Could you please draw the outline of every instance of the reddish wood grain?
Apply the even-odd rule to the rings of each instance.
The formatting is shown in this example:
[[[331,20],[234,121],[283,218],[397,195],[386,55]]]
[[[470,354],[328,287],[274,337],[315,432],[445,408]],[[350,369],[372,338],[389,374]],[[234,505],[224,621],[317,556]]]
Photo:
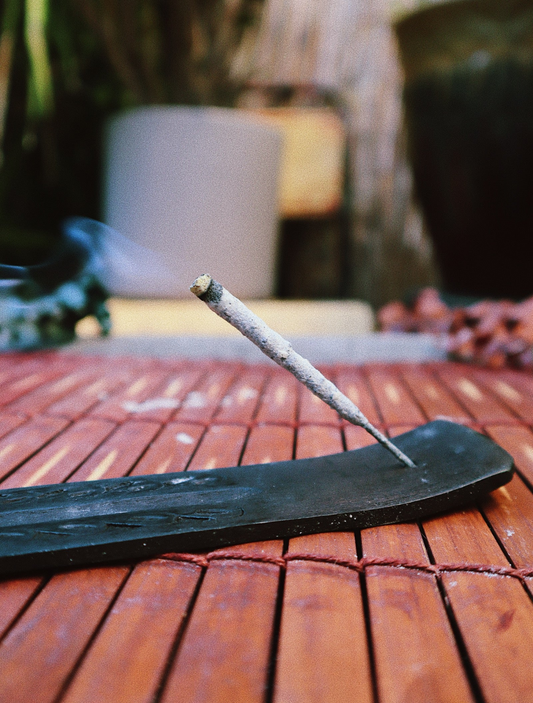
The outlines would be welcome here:
[[[533,568],[533,497],[530,491],[519,477],[515,476],[510,483],[491,493],[482,503],[482,508],[492,528],[498,537],[515,566],[526,568]]]
[[[181,701],[189,703],[229,703],[263,703],[268,681],[271,641],[273,630],[280,568],[269,564],[232,561],[212,562],[207,571],[162,697],[162,703]]]
[[[519,477],[515,476],[509,484],[491,493],[482,504],[483,511],[514,564],[520,567],[533,567],[533,496],[530,490]],[[524,427],[490,426],[488,430],[490,435],[503,447],[512,454],[519,469],[530,481],[533,476],[533,434]]]
[[[7,488],[49,484],[64,481],[81,463],[109,434],[114,428],[113,424],[104,420],[83,419],[66,430],[58,437],[48,444],[15,472],[5,480],[1,487]],[[54,419],[48,417],[47,422],[61,422],[60,418]]]
[[[184,621],[202,569],[196,566],[161,560],[152,560],[138,565],[130,576],[83,661],[65,695],[61,699],[62,703],[94,703],[100,701],[110,703],[149,703],[153,700],[176,638]]]
[[[229,364],[222,366],[210,367],[201,383],[185,397],[184,401],[174,416],[175,420],[182,422],[200,422],[205,423],[209,421],[217,410],[228,390],[242,368],[239,364]]]
[[[406,364],[400,367],[402,377],[429,420],[445,419],[465,424],[472,424],[472,417],[434,376],[427,367],[420,365],[415,366]]]
[[[0,638],[2,637],[15,618],[21,611],[40,586],[43,579],[38,577],[27,577],[9,580],[0,582]]]
[[[369,567],[366,572],[372,639],[374,650],[379,698],[384,703],[392,703],[437,701],[462,703],[473,699],[444,605],[434,575],[389,567]],[[391,558],[424,562],[428,561],[419,529],[415,524],[400,524],[362,530],[363,556]]]
[[[147,446],[155,436],[161,427],[159,423],[135,420],[125,422],[102,443],[98,448],[76,471],[68,480],[73,481],[95,480],[120,477],[127,474],[138,459],[144,452]]]
[[[340,423],[340,419],[337,413],[305,387],[299,388],[299,409],[298,418],[300,423],[316,423],[321,422],[336,425]]]
[[[243,425],[212,425],[206,432],[188,468],[190,470],[200,470],[227,467],[237,466],[241,455],[248,430]]]
[[[310,702],[315,701],[372,701],[372,689],[365,623],[359,575],[342,567],[302,561],[291,561],[287,568],[281,621],[274,701]],[[289,543],[289,554],[304,553],[353,559],[356,552],[354,535],[349,533],[326,533],[292,538]],[[342,436],[339,428],[320,425],[304,425],[298,429],[296,458],[304,458],[342,451]],[[323,409],[313,403],[313,415],[318,422],[330,417],[329,409],[322,403]]]
[[[336,382],[340,390],[359,408],[372,424],[379,426],[382,424],[382,419],[378,411],[377,406],[369,388],[367,380],[361,370],[352,366],[339,368],[336,373]]]
[[[262,464],[272,462],[288,460],[292,459],[295,430],[289,427],[273,425],[259,425],[251,430],[242,460],[242,465]]]
[[[306,703],[327,701],[333,703],[372,701],[372,690],[363,605],[358,574],[343,567],[299,561],[288,564],[283,605],[274,700]],[[313,546],[310,539],[302,538],[302,542],[291,540],[291,549],[306,551]],[[320,547],[335,548],[335,554],[342,552],[337,534],[336,544],[319,540],[313,552],[319,551]],[[351,534],[352,559],[355,545]]]
[[[340,425],[337,427],[314,425],[303,425],[297,430],[296,453],[296,458],[303,458],[327,455],[343,451],[342,435]]]
[[[179,372],[171,373],[162,386],[158,389],[155,400],[158,401],[168,401],[169,407],[158,407],[150,409],[144,409],[136,414],[140,419],[161,422],[165,422],[175,415],[177,408],[179,408],[187,396],[197,385],[204,376],[206,372],[206,364],[195,366],[184,366]]]
[[[12,703],[52,703],[58,695],[64,683],[111,603],[117,591],[128,574],[128,568],[89,569],[54,576],[10,631],[0,644],[0,700]]]
[[[77,419],[98,403],[107,400],[111,394],[130,381],[131,383],[131,370],[127,367],[120,366],[100,372],[95,379],[74,390],[50,405],[45,410],[45,415],[61,416],[73,420]]]
[[[50,418],[40,417],[27,422],[6,435],[0,441],[0,479],[6,476],[26,459],[37,451],[52,438],[67,426],[67,421],[59,418]],[[4,480],[2,487],[7,484]]]
[[[0,361],[0,388],[3,390],[18,379],[27,377],[44,369],[47,364],[54,363],[55,354],[51,354],[45,355],[32,353],[28,354],[11,354],[3,352]]]
[[[485,389],[494,395],[518,417],[529,423],[533,417],[533,380],[529,374],[516,372],[509,370],[504,370],[500,371],[496,374],[484,369],[474,369],[472,373],[474,379]]]
[[[297,386],[298,382],[290,373],[284,370],[274,370],[268,380],[262,396],[260,405],[256,417],[257,422],[274,423],[293,423],[296,419],[297,396],[298,398]]]
[[[373,700],[368,643],[372,643],[378,701],[472,701],[464,666],[473,668],[475,699],[483,702],[526,700],[533,684],[530,666],[533,601],[517,579],[471,573],[443,573],[440,579],[450,605],[448,610],[432,574],[391,567],[367,567],[364,578],[343,566],[290,560],[281,592],[279,566],[227,559],[211,562],[194,601],[199,567],[157,560],[138,565],[108,616],[105,614],[128,571],[89,570],[55,576],[42,590],[39,576],[0,583],[0,633],[6,633],[0,652],[2,671],[15,672],[13,682],[0,681],[0,701],[153,701],[174,643],[179,641],[162,694],[162,701],[291,701]],[[98,468],[104,477],[126,473],[149,473],[258,463],[334,453],[373,442],[363,429],[339,422],[335,413],[298,387],[291,376],[276,369],[218,362],[201,363],[151,359],[83,359],[59,360],[57,355],[12,356],[0,359],[0,387],[20,413],[46,412],[29,421],[16,414],[0,415],[0,477],[13,473],[1,486],[19,485],[38,473],[37,482],[87,478]],[[403,365],[325,369],[373,421],[382,420],[391,435],[441,415],[478,426],[486,422],[489,433],[514,456],[525,482],[518,477],[474,508],[436,517],[423,525],[434,561],[532,567],[533,529],[533,432],[533,378],[512,372],[487,372],[460,365],[434,364],[427,366]],[[398,525],[362,531],[364,555],[428,560],[417,525]],[[355,554],[354,534],[335,533],[290,539],[288,552],[352,558]],[[234,546],[229,553],[268,558],[282,555],[281,540]],[[130,412],[123,403],[168,398],[181,406]],[[448,617],[454,620],[467,651],[464,663]],[[115,422],[99,418],[107,413],[123,425],[111,434]],[[268,690],[274,669],[274,691]]]
[[[512,455],[517,467],[526,479],[533,484],[533,434],[529,427],[525,427],[520,425],[508,426],[488,425],[486,429],[489,435],[507,451]]]
[[[56,364],[50,368],[39,368],[11,382],[4,384],[0,398],[0,404],[5,407],[10,403],[30,392],[42,385],[62,375],[62,371]]]
[[[7,434],[14,429],[19,426],[24,422],[23,416],[2,414],[0,417],[0,438]]]
[[[74,369],[69,372],[49,382],[42,384],[37,388],[30,392],[24,394],[14,401],[5,406],[5,410],[9,412],[22,414],[30,417],[42,413],[48,406],[62,398],[68,393],[96,380],[98,372],[95,368]]]
[[[389,367],[374,365],[369,365],[365,370],[374,396],[377,402],[380,413],[386,425],[406,424],[419,425],[424,423],[426,419],[401,379],[399,373]]]
[[[441,575],[443,583],[485,699],[491,703],[526,700],[533,687],[533,671],[529,665],[533,644],[533,605],[519,581],[507,577],[470,573],[449,573]],[[437,562],[451,562],[495,564],[508,564],[491,532],[478,511],[470,510],[427,521],[424,525],[431,549]]]
[[[259,402],[262,390],[267,380],[269,370],[267,366],[249,369],[238,375],[237,379],[227,391],[221,402],[219,409],[216,413],[215,418],[218,423],[239,422],[248,422],[252,420]]]
[[[516,417],[508,408],[493,395],[479,384],[471,372],[469,367],[465,365],[443,365],[435,366],[436,372],[445,385],[450,389],[458,400],[476,420],[482,423],[494,423],[514,421]]]
[[[163,430],[150,444],[146,452],[134,468],[130,475],[169,473],[185,470],[204,432],[203,425],[172,422],[165,426]]]
[[[148,400],[159,397],[159,390],[164,385],[169,374],[168,369],[153,369],[149,368],[133,378],[125,388],[111,394],[109,398],[95,405],[89,412],[89,416],[105,419],[119,423],[130,417],[131,413],[136,411],[131,409],[136,407]]]

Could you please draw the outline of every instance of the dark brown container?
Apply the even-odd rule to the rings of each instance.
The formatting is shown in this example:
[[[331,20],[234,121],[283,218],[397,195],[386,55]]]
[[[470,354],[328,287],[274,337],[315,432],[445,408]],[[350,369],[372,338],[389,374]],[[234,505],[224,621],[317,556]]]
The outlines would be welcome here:
[[[416,193],[425,217],[446,292],[462,295],[519,299],[533,294],[531,263],[533,256],[533,2],[527,1],[498,3],[486,0],[462,0],[420,10],[399,21],[395,26],[405,76],[404,99],[410,158],[414,174]]]

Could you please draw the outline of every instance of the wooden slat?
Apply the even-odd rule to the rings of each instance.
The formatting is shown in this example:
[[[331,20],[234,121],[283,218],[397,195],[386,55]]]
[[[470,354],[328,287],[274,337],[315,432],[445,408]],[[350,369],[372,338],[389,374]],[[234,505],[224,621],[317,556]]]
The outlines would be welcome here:
[[[443,365],[435,365],[435,370],[439,377],[453,393],[460,402],[476,420],[482,423],[494,423],[515,421],[516,417],[504,404],[500,402],[477,382],[466,365]]]
[[[129,578],[107,617],[100,632],[90,648],[66,693],[61,699],[62,703],[94,703],[98,701],[109,703],[148,703],[153,701],[174,643],[187,614],[201,571],[201,567],[162,560],[151,560],[138,565]]]
[[[434,576],[426,573],[382,566],[367,568],[366,575],[371,629],[376,669],[379,700],[383,703],[423,703],[427,701],[447,703],[451,701],[464,702],[473,700],[443,602]],[[363,530],[361,536],[364,556],[390,558],[429,563],[418,527],[413,524],[401,524]]]
[[[24,418],[20,416],[3,414],[0,417],[0,437],[2,437],[10,432],[14,429],[19,426],[24,422]]]
[[[2,638],[8,628],[43,582],[43,578],[39,576],[27,577],[0,582],[0,638]]]
[[[364,614],[359,577],[357,573],[334,565],[292,560],[287,567],[280,634],[274,701],[355,701],[359,702],[372,700],[372,686]],[[354,535],[349,533],[325,533],[294,538],[289,541],[289,554],[310,554],[353,559],[356,553]],[[299,428],[297,436],[296,458],[304,458],[342,451],[342,436],[339,428],[320,425],[305,425]],[[316,405],[313,400],[312,415],[318,423],[330,419],[329,407]]]
[[[476,381],[484,388],[493,394],[518,417],[531,424],[533,417],[533,380],[528,374],[515,372],[508,370],[502,370],[495,374],[485,369],[473,369],[472,374]]]
[[[148,445],[160,429],[160,423],[131,420],[124,423],[91,455],[69,479],[69,481],[75,481],[96,480],[121,477],[129,473],[132,467],[145,450]]]
[[[515,476],[510,483],[493,492],[482,502],[482,510],[515,566],[527,568],[533,568],[533,496],[530,491],[519,477]]]
[[[372,424],[379,426],[382,424],[382,419],[378,412],[377,407],[366,380],[360,369],[351,366],[338,369],[336,375],[336,383],[341,391],[359,408]]]
[[[104,439],[115,428],[111,422],[95,419],[84,419],[73,425],[51,442],[4,481],[2,488],[8,488],[41,485],[64,481],[81,463]],[[60,418],[56,419],[48,418],[48,422],[61,422]]]
[[[215,416],[217,423],[240,422],[248,422],[252,420],[259,402],[262,390],[267,378],[268,372],[268,367],[256,368],[250,369],[239,375],[232,386],[228,390],[223,398],[219,409]]]
[[[503,703],[527,700],[533,687],[533,671],[529,664],[533,647],[533,606],[521,583],[508,577],[471,573],[444,573],[441,578],[473,665],[475,674],[486,701],[490,703]],[[424,525],[430,547],[436,561],[446,563],[478,563],[494,565],[509,565],[488,527],[477,510],[455,512],[451,515],[427,521]]]
[[[244,442],[247,435],[247,427],[240,425],[212,425],[206,432],[189,466],[189,470],[198,470],[237,466],[242,452]]]
[[[338,425],[340,421],[337,413],[332,409],[325,405],[323,401],[303,386],[300,390],[299,403],[299,409],[298,418],[300,423],[315,423],[319,422],[330,423],[334,425]]]
[[[5,406],[44,384],[62,376],[62,369],[55,364],[49,367],[39,365],[39,367],[21,378],[19,378],[10,383],[4,384],[0,398],[0,405]]]
[[[112,394],[108,399],[103,401],[92,408],[89,414],[92,417],[96,417],[113,421],[118,423],[122,422],[131,416],[131,412],[128,408],[138,405],[154,397],[158,397],[158,391],[168,377],[168,370],[156,369],[148,369],[134,377],[126,387]]]
[[[65,417],[74,421],[80,417],[98,403],[104,401],[120,387],[126,384],[131,377],[129,369],[119,366],[98,374],[96,379],[89,382],[82,388],[76,389],[46,408],[45,414]]]
[[[487,430],[491,437],[496,441],[513,456],[516,465],[525,478],[533,485],[533,432],[527,427],[517,425],[513,426],[508,426],[488,425]]]
[[[27,422],[6,435],[0,441],[0,479],[6,476],[25,460],[40,449],[47,442],[64,429],[68,423],[65,419],[40,417]],[[5,480],[1,487],[7,486]]]
[[[205,373],[205,369],[202,365],[198,367],[186,367],[177,373],[171,373],[154,395],[151,403],[140,404],[138,411],[131,415],[143,420],[151,420],[157,422],[165,422],[173,417],[185,398],[198,384]],[[165,406],[165,401],[169,404]]]
[[[482,691],[487,703],[521,703],[529,698],[533,689],[533,674],[530,663],[533,650],[533,606],[521,584],[515,580],[479,574],[458,573],[443,576],[443,582],[457,620]]]
[[[444,419],[464,424],[472,423],[472,417],[443,386],[428,369],[421,365],[406,365],[400,368],[402,377],[424,411],[429,420]]]
[[[169,473],[185,470],[199,442],[204,430],[202,425],[173,422],[167,425],[155,440],[151,442],[146,452],[134,468],[130,475]]]
[[[286,371],[279,371],[275,370],[270,377],[262,396],[261,403],[256,416],[257,422],[282,422],[294,422],[296,418],[297,392],[297,382],[295,378]]]
[[[98,370],[93,368],[85,369],[75,369],[74,369],[49,382],[39,385],[39,387],[21,396],[16,400],[5,406],[7,412],[23,414],[30,417],[44,412],[46,408],[63,397],[68,393],[83,386],[84,384],[93,382],[97,378]]]
[[[274,702],[308,703],[325,701],[343,703],[347,701],[360,703],[372,701],[372,685],[359,574],[340,566],[292,560],[287,567],[280,634]],[[302,537],[290,540],[289,553],[333,554],[353,559],[355,555],[355,543],[353,534],[340,533]]]
[[[180,700],[189,703],[228,703],[263,703],[269,675],[269,663],[279,577],[279,567],[269,564],[233,561],[221,561],[210,564],[205,576],[184,636],[162,697],[162,703],[169,703]]]
[[[182,405],[174,416],[175,420],[182,422],[208,422],[219,407],[220,403],[237,375],[241,367],[235,364],[229,364],[222,367],[216,366],[208,370],[201,384],[187,395]]]
[[[246,445],[245,452],[242,461],[242,465],[260,464],[293,459],[294,430],[289,427],[273,425],[260,425],[252,429]]]
[[[0,700],[12,703],[53,703],[60,692],[65,681],[81,655],[128,573],[128,569],[124,567],[87,569],[54,576],[0,644]]]
[[[377,401],[379,411],[386,425],[408,424],[419,425],[424,423],[426,419],[403,383],[398,373],[387,367],[377,366],[368,366],[365,370],[373,393]]]
[[[0,666],[0,699],[11,702],[152,701],[347,701],[441,701],[523,701],[533,689],[533,674],[529,664],[533,645],[533,579],[525,579],[531,595],[518,579],[470,572],[443,572],[439,578],[425,572],[389,566],[367,567],[364,577],[346,567],[303,560],[289,561],[284,580],[277,564],[239,560],[242,555],[265,560],[281,556],[284,544],[280,540],[234,546],[227,550],[235,558],[211,561],[202,582],[199,566],[157,559],[139,564],[112,605],[129,569],[92,569],[54,576],[46,586],[39,576],[0,583]],[[9,475],[2,488],[36,479],[36,483],[102,477],[242,465],[328,454],[365,445],[374,440],[362,429],[339,421],[335,413],[298,387],[290,375],[271,367],[218,362],[201,363],[151,359],[119,360],[85,359],[83,368],[73,356],[62,365],[57,355],[33,355],[0,359],[0,388],[8,390],[21,413],[46,412],[30,421],[17,414],[0,414],[0,477]],[[514,456],[521,475],[474,507],[424,521],[422,534],[414,523],[362,531],[363,555],[427,562],[532,567],[533,539],[533,400],[533,379],[523,373],[485,371],[451,364],[410,365],[325,369],[373,421],[382,423],[392,436],[439,415],[483,427]],[[288,552],[354,559],[356,541],[350,532],[298,537],[289,541]],[[122,407],[129,397],[136,403],[165,397],[179,403],[135,413]],[[31,377],[23,388],[24,375],[1,376],[22,363]],[[71,390],[61,378],[74,374]],[[52,403],[41,383],[52,389]],[[6,683],[3,671],[16,672]],[[114,422],[98,417],[110,412]]]
[[[296,458],[303,458],[327,455],[343,451],[342,435],[340,427],[335,427],[315,425],[303,425],[298,429],[296,447]]]
[[[533,496],[530,490],[519,477],[515,476],[510,483],[491,493],[482,503],[483,512],[515,565],[519,567],[533,568]],[[499,444],[512,454],[519,469],[530,481],[533,476],[533,434],[527,429],[520,427],[506,427],[489,426],[488,432]]]

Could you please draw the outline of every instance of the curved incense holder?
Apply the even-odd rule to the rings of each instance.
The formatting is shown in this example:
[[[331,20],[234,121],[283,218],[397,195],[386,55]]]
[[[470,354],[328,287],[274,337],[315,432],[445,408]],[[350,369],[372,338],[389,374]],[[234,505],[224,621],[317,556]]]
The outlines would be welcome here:
[[[313,532],[356,529],[422,518],[469,503],[512,479],[513,458],[490,439],[456,423],[436,421],[395,438],[399,447],[414,458],[417,466],[407,472],[380,444],[329,456],[251,466],[133,477],[0,491],[0,575],[46,568],[144,558],[171,551],[206,550],[258,540],[285,538]]]

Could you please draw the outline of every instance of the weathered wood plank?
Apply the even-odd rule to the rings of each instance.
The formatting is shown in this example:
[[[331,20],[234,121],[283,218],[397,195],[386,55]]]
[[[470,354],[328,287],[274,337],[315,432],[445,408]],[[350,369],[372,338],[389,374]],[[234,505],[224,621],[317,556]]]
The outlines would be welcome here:
[[[201,425],[173,422],[165,426],[161,433],[150,444],[146,452],[134,468],[130,475],[166,473],[181,471],[185,469],[205,430]]]
[[[248,369],[238,376],[234,383],[227,391],[223,398],[219,409],[215,416],[218,423],[237,422],[245,423],[251,421],[254,415],[260,399],[261,393],[268,376],[269,368],[265,366]]]
[[[161,428],[160,423],[135,420],[129,420],[120,425],[76,471],[70,476],[69,481],[96,480],[121,477],[129,473],[132,467]]]
[[[421,365],[404,364],[400,368],[401,376],[424,411],[429,420],[445,419],[465,424],[471,424],[473,420],[472,416],[468,413],[435,377],[428,368]]]
[[[474,700],[472,695],[435,577],[431,574],[385,566],[367,567],[366,576],[371,630],[375,661],[379,699],[383,703],[423,703],[427,701],[447,703],[453,701],[459,703]],[[388,558],[429,563],[418,527],[414,524],[399,524],[363,530],[361,536],[364,556]]]
[[[218,409],[228,389],[242,369],[238,364],[226,364],[222,367],[218,365],[209,369],[205,377],[199,385],[187,395],[183,403],[174,416],[174,420],[182,422],[208,422]]]
[[[172,665],[161,703],[184,701],[188,703],[263,703],[269,676],[269,664],[279,577],[279,567],[270,564],[236,561],[216,561],[210,565],[203,581],[175,661]]]
[[[478,422],[485,424],[515,421],[516,417],[508,408],[479,384],[470,372],[470,368],[465,365],[455,364],[443,364],[435,366],[436,373],[445,386],[449,388],[458,400]]]
[[[365,370],[373,394],[376,399],[380,413],[386,425],[410,424],[415,425],[423,424],[426,419],[418,406],[412,398],[397,372],[389,367],[374,365],[369,365]]]
[[[106,612],[129,571],[126,567],[96,568],[56,575],[52,578],[0,644],[0,700],[12,703],[51,703],[55,701],[65,682]]]
[[[266,423],[285,422],[290,423],[295,421],[296,417],[297,391],[297,381],[290,373],[284,370],[274,370],[268,381],[262,396],[260,406],[256,416],[257,421]]]
[[[113,423],[98,419],[83,419],[71,426],[63,432],[5,480],[2,486],[8,488],[41,485],[60,482],[68,478],[83,461],[110,433],[114,428]],[[39,418],[39,422],[60,423],[67,423],[58,418]]]
[[[516,702],[526,700],[533,687],[533,671],[529,665],[533,650],[533,605],[522,585],[516,580],[508,577],[473,573],[445,573],[441,577],[473,666],[481,690],[488,703]],[[496,565],[509,565],[488,527],[478,511],[473,509],[426,521],[424,526],[430,547],[437,563],[464,563]]]
[[[65,696],[61,698],[62,703],[94,703],[100,701],[110,703],[149,703],[153,700],[163,674],[175,640],[185,620],[201,571],[199,566],[163,560],[150,560],[136,566],[117,599],[70,685]]]
[[[68,425],[66,419],[39,417],[31,420],[4,436],[0,441],[0,479],[11,473],[16,467],[33,454]],[[6,486],[6,481],[3,481],[2,487]]]

